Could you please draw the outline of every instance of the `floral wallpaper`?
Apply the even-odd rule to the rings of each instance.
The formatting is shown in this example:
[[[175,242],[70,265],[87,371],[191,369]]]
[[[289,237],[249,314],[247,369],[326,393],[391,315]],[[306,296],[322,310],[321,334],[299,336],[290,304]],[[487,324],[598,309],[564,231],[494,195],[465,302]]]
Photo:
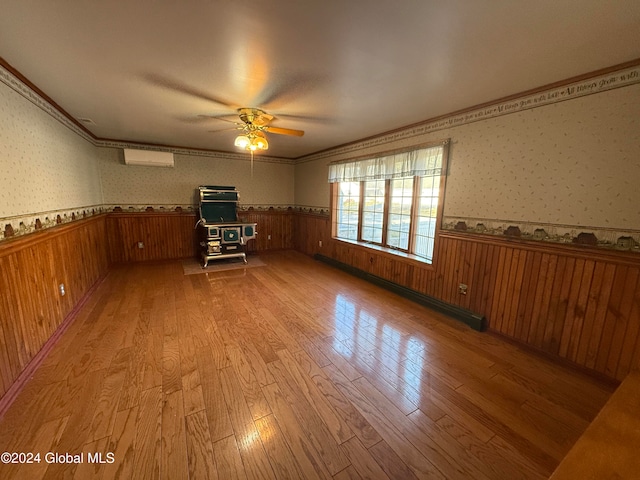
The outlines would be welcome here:
[[[462,126],[451,132],[450,176],[447,180],[445,215],[516,220],[585,226],[640,229],[640,193],[637,187],[640,171],[640,84],[624,88]]]
[[[199,185],[231,185],[236,187],[240,194],[240,206],[292,206],[294,201],[294,166],[289,162],[273,162],[254,157],[253,166],[247,154],[244,159],[196,156],[185,154],[174,154],[175,166],[171,168],[164,168],[124,165],[122,148],[101,148],[99,155],[99,167],[105,204],[128,206],[161,204],[187,207],[199,203],[195,193]]]
[[[306,185],[304,190],[296,189],[296,204],[329,208],[327,176],[329,162],[450,138],[449,171],[447,178],[443,225],[445,229],[487,234],[512,234],[537,240],[596,244],[640,251],[640,123],[640,68],[636,67],[616,73],[495,105],[381,136],[303,159],[296,166],[296,185]]]
[[[247,155],[183,150],[175,150],[175,168],[158,168],[124,165],[122,149],[137,146],[122,142],[99,141],[90,137],[8,71],[0,66],[0,240],[24,234],[118,208],[129,211],[144,211],[150,207],[156,210],[193,210],[197,202],[194,191],[201,184],[235,185],[240,192],[242,209],[286,209],[294,206],[294,167],[292,161],[262,156],[251,162]]]
[[[451,139],[443,225],[445,229],[484,234],[519,236],[536,240],[585,243],[640,251],[640,101],[640,67],[635,67],[447,117],[312,155],[297,161],[263,157],[250,162],[246,155],[184,150],[175,150],[175,168],[158,168],[124,165],[122,148],[136,148],[131,144],[94,140],[0,66],[0,240],[116,208],[127,210],[193,210],[197,202],[196,187],[205,184],[235,185],[240,192],[241,207],[260,209],[276,208],[326,214],[329,206],[328,163],[397,148]]]
[[[9,88],[6,82],[0,81],[0,239],[4,238],[5,232],[26,233],[34,229],[56,224],[99,211],[103,202],[96,157],[96,148],[84,138],[68,128],[19,91]]]

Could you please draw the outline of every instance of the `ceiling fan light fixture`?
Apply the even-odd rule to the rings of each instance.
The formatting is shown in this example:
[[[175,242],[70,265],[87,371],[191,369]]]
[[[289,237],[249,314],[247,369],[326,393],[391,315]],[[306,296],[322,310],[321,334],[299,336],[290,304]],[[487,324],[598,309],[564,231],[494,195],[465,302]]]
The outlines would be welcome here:
[[[238,112],[241,122],[234,122],[241,132],[235,139],[234,145],[237,147],[252,153],[269,149],[269,142],[265,133],[272,133],[282,135],[287,135],[300,136],[304,135],[304,131],[286,128],[276,127],[270,127],[269,122],[275,118],[261,109],[255,108],[239,108]]]
[[[246,135],[238,135],[235,140],[234,144],[237,148],[238,147],[245,149],[248,149],[251,144],[251,139]]]
[[[252,142],[259,150],[267,150],[269,146],[266,136],[261,132],[255,132],[255,137]]]
[[[249,151],[267,150],[269,146],[268,142],[264,133],[258,131],[254,131],[247,134],[242,134],[237,136],[234,143],[235,146]]]

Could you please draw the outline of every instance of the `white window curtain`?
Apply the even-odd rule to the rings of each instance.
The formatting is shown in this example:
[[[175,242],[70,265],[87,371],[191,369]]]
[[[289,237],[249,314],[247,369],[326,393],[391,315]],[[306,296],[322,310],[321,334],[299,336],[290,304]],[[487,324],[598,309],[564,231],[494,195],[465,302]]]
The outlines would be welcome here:
[[[442,167],[442,162],[444,147],[441,145],[417,150],[391,154],[375,158],[353,161],[333,163],[329,165],[329,183],[386,179],[416,176],[440,175]]]

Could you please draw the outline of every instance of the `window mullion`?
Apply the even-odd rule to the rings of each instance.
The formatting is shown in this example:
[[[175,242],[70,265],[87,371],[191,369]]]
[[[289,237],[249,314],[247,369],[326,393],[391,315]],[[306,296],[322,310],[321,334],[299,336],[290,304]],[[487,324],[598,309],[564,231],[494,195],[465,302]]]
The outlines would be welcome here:
[[[416,226],[417,220],[418,208],[417,206],[420,198],[419,194],[421,187],[421,178],[416,176],[414,178],[412,196],[412,200],[410,216],[410,222],[409,235],[408,250],[409,254],[414,252],[415,244],[415,236],[414,234]]]
[[[385,179],[385,193],[384,198],[383,217],[382,245],[387,247],[387,235],[388,219],[390,207],[390,186],[391,182],[390,179]]]
[[[359,184],[359,196],[358,215],[357,241],[362,241],[362,229],[364,217],[364,213],[363,209],[364,203],[364,196],[365,182],[361,181]]]

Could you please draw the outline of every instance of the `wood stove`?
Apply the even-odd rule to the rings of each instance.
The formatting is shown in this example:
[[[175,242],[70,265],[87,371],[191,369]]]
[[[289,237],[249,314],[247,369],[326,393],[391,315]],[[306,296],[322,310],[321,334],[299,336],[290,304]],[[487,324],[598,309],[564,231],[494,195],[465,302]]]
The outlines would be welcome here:
[[[244,248],[247,241],[254,238],[257,234],[256,229],[256,223],[245,223],[237,220],[237,206],[239,199],[239,194],[233,186],[199,186],[199,209],[200,219],[196,225],[200,233],[200,243],[203,268],[207,267],[209,260],[228,258],[241,258],[246,265],[247,261]]]

